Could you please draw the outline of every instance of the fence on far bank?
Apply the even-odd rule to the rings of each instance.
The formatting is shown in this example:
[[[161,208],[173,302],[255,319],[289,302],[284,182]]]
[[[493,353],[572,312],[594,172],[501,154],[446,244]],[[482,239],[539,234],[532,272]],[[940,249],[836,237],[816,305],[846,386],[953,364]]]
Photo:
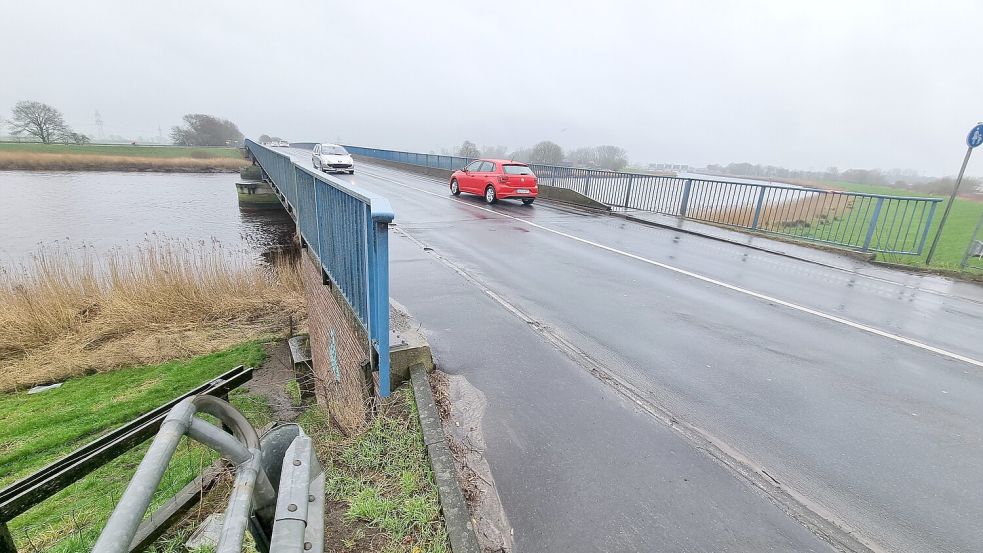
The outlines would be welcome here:
[[[924,248],[940,199],[843,192],[794,186],[621,172],[538,164],[529,164],[541,184],[571,189],[595,200],[617,208],[655,212],[712,224],[863,251],[919,256]],[[351,153],[378,159],[450,171],[463,169],[473,158],[398,151],[345,145]]]

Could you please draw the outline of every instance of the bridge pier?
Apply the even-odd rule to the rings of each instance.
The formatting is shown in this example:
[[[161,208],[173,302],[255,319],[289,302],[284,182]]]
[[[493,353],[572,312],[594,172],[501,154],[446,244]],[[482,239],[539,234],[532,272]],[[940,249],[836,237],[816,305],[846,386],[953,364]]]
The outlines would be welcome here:
[[[243,179],[236,183],[238,201],[241,208],[254,210],[283,209],[280,201],[270,184],[261,180],[247,180]]]

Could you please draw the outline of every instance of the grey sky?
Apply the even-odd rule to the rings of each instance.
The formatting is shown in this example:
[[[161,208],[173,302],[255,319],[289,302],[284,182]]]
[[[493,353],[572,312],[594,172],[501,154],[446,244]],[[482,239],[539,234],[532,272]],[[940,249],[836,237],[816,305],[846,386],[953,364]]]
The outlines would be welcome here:
[[[969,128],[983,117],[983,77],[980,43],[983,1],[643,2],[504,1],[479,3],[456,0],[321,2],[226,1],[170,2],[101,1],[67,2],[3,0],[0,21],[3,51],[0,57],[0,117],[19,99],[38,99],[61,108],[74,128],[94,134],[94,110],[101,111],[107,134],[156,136],[158,124],[167,132],[187,112],[213,113],[234,120],[247,135],[276,134],[292,140],[336,140],[363,145],[425,151],[456,146],[465,139],[515,148],[548,138],[568,147],[606,143],[624,146],[634,161],[700,164],[745,161],[801,168],[911,168],[927,174],[953,174],[961,161]],[[976,159],[969,173],[983,175],[983,160]]]

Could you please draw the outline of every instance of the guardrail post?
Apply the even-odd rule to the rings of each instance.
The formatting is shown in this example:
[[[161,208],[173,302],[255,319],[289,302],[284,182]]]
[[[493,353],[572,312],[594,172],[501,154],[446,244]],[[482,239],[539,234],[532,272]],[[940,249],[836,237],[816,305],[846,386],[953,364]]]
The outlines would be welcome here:
[[[869,250],[869,247],[876,229],[876,227],[880,212],[883,204],[884,198],[880,197],[876,203],[874,212],[871,219],[862,250],[865,252]]]
[[[634,175],[629,175],[629,178],[626,193],[625,199],[623,207],[627,209],[629,208],[631,194],[633,186]]]
[[[0,522],[0,553],[17,553],[16,547],[7,527],[6,522]]]
[[[688,204],[692,185],[692,179],[686,179],[684,183],[680,207],[680,217],[686,217],[688,208]]]
[[[584,190],[583,194],[589,197],[590,181],[590,173],[586,173],[588,174],[585,174],[584,186]]]
[[[760,214],[766,190],[766,187],[760,187],[760,189],[757,200],[751,230],[758,228]]]

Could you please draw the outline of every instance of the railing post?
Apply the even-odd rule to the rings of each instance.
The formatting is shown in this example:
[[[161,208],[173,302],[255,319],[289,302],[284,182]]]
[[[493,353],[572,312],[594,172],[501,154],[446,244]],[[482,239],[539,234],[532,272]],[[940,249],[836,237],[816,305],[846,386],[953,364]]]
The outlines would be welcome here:
[[[881,209],[883,204],[884,198],[880,197],[877,201],[873,215],[867,232],[862,250],[865,252],[869,250],[869,247],[876,229],[876,227]]]
[[[372,273],[373,280],[370,295],[372,299],[371,332],[378,354],[379,386],[379,392],[382,397],[388,397],[391,392],[389,336],[389,270],[388,247],[388,220],[373,220],[373,257],[370,261],[374,266]]]
[[[627,209],[629,208],[632,189],[633,187],[634,174],[631,174],[628,181],[625,199],[623,207]]]
[[[760,189],[756,203],[753,221],[752,226],[751,225],[752,230],[758,228],[760,214],[766,190],[768,190],[764,187],[760,187]]]
[[[928,219],[925,224],[925,227],[923,233],[916,255],[921,255],[924,249],[931,227],[932,222],[934,218],[934,215],[938,205],[938,202],[932,202],[929,211]]]
[[[590,172],[587,172],[585,175],[584,190],[583,194],[589,197],[590,181]]]
[[[686,179],[684,183],[680,207],[680,217],[686,217],[687,213],[689,200],[692,184],[692,179]]]

